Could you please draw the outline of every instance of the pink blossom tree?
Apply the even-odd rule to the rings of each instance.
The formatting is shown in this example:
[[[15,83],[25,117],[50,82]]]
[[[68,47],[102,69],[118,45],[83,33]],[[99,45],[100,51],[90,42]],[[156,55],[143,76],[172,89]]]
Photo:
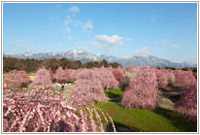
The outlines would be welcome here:
[[[30,79],[26,72],[24,71],[13,70],[9,72],[8,73],[5,77],[4,80],[4,88],[13,89],[17,89],[21,87],[25,87],[30,83]]]
[[[70,83],[74,81],[75,81],[76,77],[76,70],[72,69],[67,69],[66,67],[65,71],[67,76],[66,80],[69,84]]]
[[[166,70],[159,69],[155,69],[157,77],[158,87],[161,88],[165,88],[168,84],[168,71]]]
[[[148,109],[154,109],[157,107],[160,97],[161,94],[159,90],[158,89],[157,79],[155,71],[151,68],[147,67],[143,67],[142,69],[141,67],[135,78],[130,82],[128,90],[125,92],[122,98],[122,105],[129,109],[135,108]]]
[[[123,86],[124,84],[124,77],[125,79],[124,72],[125,70],[122,68],[121,67],[114,69],[113,67],[112,70],[111,70],[115,78],[119,83],[120,86]]]
[[[79,72],[77,76],[77,80],[80,79],[90,80],[91,81],[96,80],[100,81],[103,88],[104,89],[113,89],[118,87],[119,86],[119,82],[117,81],[112,73],[109,69],[103,68],[94,68],[92,69],[83,69],[79,70]]]
[[[111,123],[113,127],[113,131],[116,131],[114,123],[111,117],[105,112],[98,108],[94,106],[82,106],[84,105],[75,106],[68,101],[69,100],[64,99],[60,93],[52,93],[52,91],[22,91],[9,93],[3,96],[3,131],[6,132],[105,132],[105,124]]]
[[[36,73],[36,76],[33,82],[34,84],[34,88],[38,90],[40,90],[51,89],[52,87],[52,82],[51,78],[52,79],[50,74],[49,70],[48,70],[44,68],[40,68]]]
[[[97,68],[93,69],[96,70],[94,71],[98,73],[101,78],[100,78],[102,85],[103,88],[107,90],[109,89],[113,89],[118,88],[119,84],[119,83],[115,78],[111,71],[103,67],[101,68]]]
[[[61,68],[63,67],[59,67],[56,71],[55,75],[54,73],[54,78],[55,78],[57,82],[61,83],[62,87],[62,91],[64,88],[64,83],[68,82],[67,81],[68,75],[66,71]]]
[[[176,103],[175,107],[176,111],[184,116],[188,122],[195,123],[197,122],[197,81],[193,81],[192,84],[189,85],[189,91],[186,92],[182,94],[180,100]]]
[[[92,80],[94,81],[81,79],[76,81],[76,86],[73,87],[71,91],[72,91],[71,98],[72,101],[77,104],[92,104],[94,102],[103,102],[108,101],[108,98],[105,96],[103,87],[102,86],[100,81],[96,79]]]
[[[190,86],[194,80],[196,80],[195,76],[194,76],[192,71],[188,71],[178,70],[174,70],[173,73],[175,76],[175,81],[173,85],[176,87],[186,88],[189,84]]]
[[[124,79],[124,83],[123,87],[126,88],[128,87],[130,82],[135,78],[140,69],[141,68],[137,67],[130,66],[126,68],[125,67]]]

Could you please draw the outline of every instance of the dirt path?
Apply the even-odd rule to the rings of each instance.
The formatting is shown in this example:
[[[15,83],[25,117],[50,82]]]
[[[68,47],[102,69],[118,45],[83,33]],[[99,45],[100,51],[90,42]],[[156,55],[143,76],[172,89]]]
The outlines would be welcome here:
[[[64,90],[62,92],[64,97],[68,99],[70,97],[71,93],[71,89],[72,89],[74,85],[67,85],[69,86],[65,86]]]
[[[162,98],[160,103],[159,105],[160,107],[166,109],[174,111],[172,110],[174,110],[174,106],[176,102],[177,102],[179,98],[181,93],[185,92],[186,90],[175,88],[168,87],[165,89],[161,90],[162,94]]]

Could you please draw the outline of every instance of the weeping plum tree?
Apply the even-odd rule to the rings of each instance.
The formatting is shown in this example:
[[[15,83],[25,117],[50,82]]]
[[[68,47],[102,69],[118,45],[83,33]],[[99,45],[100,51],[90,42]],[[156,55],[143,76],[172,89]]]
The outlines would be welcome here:
[[[101,85],[102,85],[103,89],[113,89],[118,87],[119,86],[119,82],[117,81],[112,73],[109,69],[105,68],[95,68],[91,69],[83,69],[79,70],[79,72],[77,76],[77,80],[80,79],[90,80],[91,81],[96,80],[100,81]]]
[[[30,83],[30,79],[25,71],[11,70],[13,71],[7,72],[9,73],[5,76],[4,81],[4,88],[13,89],[17,89],[21,87],[25,87]]]
[[[173,73],[175,76],[175,81],[173,85],[176,87],[186,88],[188,86],[192,84],[194,79],[196,79],[195,76],[194,76],[192,71],[188,71],[178,70],[174,70]]]
[[[98,73],[101,78],[100,78],[102,85],[103,88],[107,90],[109,89],[113,89],[118,88],[119,84],[119,83],[115,78],[111,71],[108,69],[103,67],[101,68],[98,69],[98,68],[93,69],[96,70],[94,71]]]
[[[120,86],[123,86],[124,80],[124,76],[125,78],[124,73],[124,69],[120,67],[118,68],[113,69],[115,68],[111,68],[112,73],[117,81],[118,81]]]
[[[155,69],[157,77],[158,87],[161,88],[165,88],[168,84],[168,71],[166,70],[159,69]]]
[[[51,89],[52,87],[52,82],[51,78],[52,80],[49,70],[42,68],[40,69],[36,72],[36,76],[33,83],[34,83],[34,88],[38,90],[40,90]]]
[[[64,88],[64,83],[68,82],[67,81],[68,75],[66,71],[61,68],[63,67],[59,67],[56,71],[55,75],[54,73],[54,78],[55,78],[57,82],[61,83],[62,87],[62,91]]]
[[[196,79],[191,82],[193,83],[189,85],[189,91],[186,92],[182,94],[180,100],[176,103],[175,107],[176,111],[184,116],[188,122],[195,123],[197,122],[197,83]]]
[[[122,98],[122,105],[129,109],[135,108],[148,109],[154,109],[157,107],[160,97],[161,93],[159,91],[157,87],[158,86],[157,81],[157,79],[155,71],[151,68],[147,67],[142,67],[144,68],[140,68],[135,78],[130,82],[128,90],[125,92]]]
[[[127,87],[128,87],[130,82],[135,78],[140,69],[141,68],[137,67],[130,66],[126,68],[125,69],[124,78],[124,82],[123,87],[127,89]]]
[[[81,79],[76,81],[76,87],[75,85],[72,89],[71,99],[74,103],[79,104],[92,104],[94,102],[103,102],[108,101],[108,98],[105,96],[103,87],[102,86],[100,81],[96,79],[92,80],[93,81],[89,80],[87,80]]]
[[[22,91],[16,92],[9,93],[3,96],[3,131],[6,132],[105,132],[105,124],[112,124],[113,129],[114,133],[116,131],[114,123],[111,117],[105,112],[98,108],[94,106],[87,106],[78,105],[80,106],[75,106],[69,103],[68,100],[64,99],[60,93],[54,93],[51,91]],[[44,69],[40,69],[39,71],[43,71],[44,73]]]
[[[67,67],[65,70],[67,78],[66,79],[67,82],[70,83],[74,81],[75,81],[76,76],[75,78],[76,72],[76,70],[71,69],[67,69]]]

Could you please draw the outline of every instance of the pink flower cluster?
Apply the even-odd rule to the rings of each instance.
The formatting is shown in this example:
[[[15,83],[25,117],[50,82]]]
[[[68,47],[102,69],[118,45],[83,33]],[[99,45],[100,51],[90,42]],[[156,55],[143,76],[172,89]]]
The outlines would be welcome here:
[[[105,96],[103,87],[102,86],[99,80],[95,79],[93,81],[89,80],[85,80],[81,79],[76,81],[76,86],[73,87],[75,88],[72,88],[71,100],[75,103],[78,104],[92,104],[94,102],[103,102],[108,101],[108,98]]]
[[[160,97],[161,94],[158,89],[157,77],[154,69],[153,69],[149,67],[141,67],[136,76],[129,84],[129,88],[128,89],[124,94],[122,98],[122,105],[129,109],[135,108],[148,109],[154,109],[157,107]]]
[[[95,102],[103,102],[108,101],[108,99],[105,95],[104,93],[104,89],[113,89],[118,87],[119,86],[119,82],[115,79],[114,75],[113,75],[111,70],[107,68],[95,68],[91,69],[80,69],[77,71],[76,80],[76,86],[72,88],[72,97],[71,99],[78,104],[89,104]]]
[[[101,68],[85,69],[83,69],[79,70],[79,72],[76,79],[78,80],[80,79],[84,79],[89,80],[91,81],[95,79],[96,80],[100,81],[101,85],[102,85],[103,89],[113,89],[118,88],[119,84],[119,83],[115,78],[111,71],[107,68],[101,67]]]
[[[124,77],[125,70],[123,68],[119,67],[120,68],[110,68],[115,78],[119,83],[119,86],[123,86],[124,82],[125,75]]]
[[[5,76],[4,81],[3,79],[4,83],[4,88],[7,89],[18,89],[18,88],[27,86],[30,82],[30,79],[25,71],[11,70],[13,71],[8,72]]]
[[[50,76],[50,71],[44,68],[39,69],[36,73],[36,76],[33,82],[34,84],[34,88],[38,90],[40,90],[51,89],[53,84],[52,81],[51,74]]]
[[[89,107],[81,106],[74,106],[71,104],[58,93],[53,93],[47,90],[48,91],[30,91],[10,92],[6,93],[3,97],[3,131],[6,132],[101,132],[105,131],[105,125],[102,121],[106,121],[106,124],[111,123],[113,126],[113,131],[116,131],[113,121],[109,115],[100,109],[93,106],[87,106]]]
[[[56,72],[53,76],[56,80],[56,81],[60,83],[64,83],[73,82],[75,79],[74,75],[73,77],[74,73],[74,70],[70,69],[67,69],[63,70],[62,67],[59,67],[56,71]]]
[[[185,116],[185,117],[188,122],[197,123],[197,81],[193,81],[192,84],[189,85],[189,91],[186,92],[182,94],[180,100],[176,103],[175,108],[177,112]]]
[[[176,87],[186,88],[186,87],[190,85],[195,81],[196,81],[196,80],[195,76],[194,76],[192,71],[175,70],[173,70],[173,74],[175,75],[175,81],[173,85]]]

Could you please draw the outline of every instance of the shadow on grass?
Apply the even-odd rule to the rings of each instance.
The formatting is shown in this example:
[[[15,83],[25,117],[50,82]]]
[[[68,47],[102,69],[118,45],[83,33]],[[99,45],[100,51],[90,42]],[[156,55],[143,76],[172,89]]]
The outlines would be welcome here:
[[[123,95],[123,91],[120,87],[119,89],[109,90],[110,91],[105,91],[106,96],[110,98],[110,101],[113,102],[117,103],[121,102],[121,100]]]
[[[172,111],[166,109],[160,108],[159,108],[154,111],[154,112],[158,114],[163,116],[171,121],[173,125],[174,126],[182,131],[187,132],[197,132],[197,124],[195,124],[187,123],[182,116],[179,115]]]
[[[140,132],[140,130],[136,128],[129,127],[126,125],[122,125],[124,124],[114,122],[115,126],[117,132]],[[110,125],[107,125],[106,130],[106,132],[113,132],[113,129],[112,124],[108,124]]]
[[[117,103],[121,101],[122,97],[120,94],[116,94],[111,92],[107,92],[107,96],[112,100],[109,101]]]

